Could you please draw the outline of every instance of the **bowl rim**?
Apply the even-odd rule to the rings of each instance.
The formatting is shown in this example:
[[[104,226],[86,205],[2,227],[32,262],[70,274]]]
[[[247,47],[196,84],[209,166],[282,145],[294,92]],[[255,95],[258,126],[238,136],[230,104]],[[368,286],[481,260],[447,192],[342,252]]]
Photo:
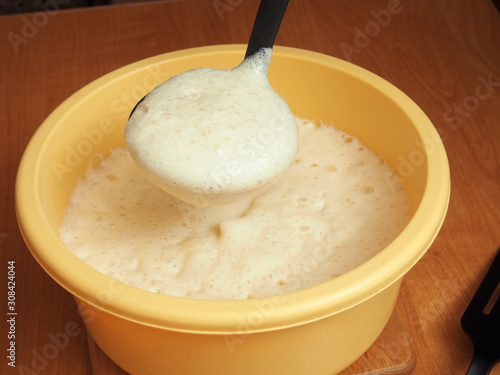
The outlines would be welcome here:
[[[123,76],[168,60],[182,59],[199,55],[227,53],[244,53],[246,44],[230,44],[190,48],[150,57],[125,66],[109,73],[88,84],[72,95],[53,111],[40,126],[28,144],[20,162],[16,180],[15,203],[19,227],[26,243],[32,254],[45,271],[57,282],[79,300],[113,315],[147,325],[176,331],[203,334],[232,334],[267,331],[294,326],[321,319],[353,307],[395,283],[422,257],[436,236],[444,220],[448,205],[450,192],[449,166],[444,146],[436,135],[436,130],[427,116],[409,97],[387,81],[365,69],[340,59],[316,52],[291,47],[275,46],[272,54],[298,59],[310,60],[317,64],[324,64],[351,75],[355,74],[357,78],[385,93],[401,107],[414,124],[421,139],[434,139],[435,145],[432,151],[424,150],[428,162],[426,187],[421,201],[409,223],[393,242],[373,258],[345,274],[324,283],[298,291],[277,296],[247,300],[218,301],[190,299],[161,295],[127,285],[101,273],[85,263],[67,249],[50,227],[38,196],[38,174],[40,170],[40,156],[67,111],[90,95]],[[60,252],[60,257],[49,256],[49,250]],[[404,253],[398,250],[405,247]]]

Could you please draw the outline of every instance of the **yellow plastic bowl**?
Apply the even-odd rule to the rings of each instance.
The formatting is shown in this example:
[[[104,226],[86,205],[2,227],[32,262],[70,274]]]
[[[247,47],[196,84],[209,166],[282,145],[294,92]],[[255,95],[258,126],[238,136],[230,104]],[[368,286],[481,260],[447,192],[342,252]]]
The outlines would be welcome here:
[[[399,90],[381,78],[350,63],[309,51],[275,46],[269,73],[270,82],[278,93],[283,96],[295,114],[303,118],[321,120],[356,136],[375,153],[380,154],[399,175],[408,194],[413,214],[411,221],[399,236],[377,256],[346,274],[317,286],[277,297],[238,301],[202,301],[163,296],[123,284],[95,270],[72,254],[59,240],[59,227],[74,186],[89,166],[99,163],[97,155],[107,156],[111,148],[124,144],[123,130],[132,106],[147,92],[171,76],[195,67],[232,68],[244,57],[245,45],[227,45],[189,49],[152,57],[124,67],[102,77],[78,91],[58,107],[39,128],[26,149],[19,168],[16,186],[16,203],[19,225],[27,245],[35,258],[50,276],[75,297],[88,331],[106,354],[130,374],[303,375],[335,374],[354,362],[377,338],[386,324],[393,310],[403,276],[423,255],[434,239],[444,219],[449,199],[450,179],[446,153],[436,130],[418,106]]]

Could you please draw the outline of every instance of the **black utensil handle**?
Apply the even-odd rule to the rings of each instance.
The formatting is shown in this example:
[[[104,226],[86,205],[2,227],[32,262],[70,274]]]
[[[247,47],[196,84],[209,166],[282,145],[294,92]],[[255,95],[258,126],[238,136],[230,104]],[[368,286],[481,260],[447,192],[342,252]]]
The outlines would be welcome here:
[[[493,360],[489,357],[482,356],[481,353],[475,352],[473,358],[466,374],[467,375],[488,375],[496,364],[497,360]]]
[[[272,48],[274,44],[279,28],[287,7],[289,0],[261,0],[252,31],[245,56],[245,58],[252,55],[262,48]]]

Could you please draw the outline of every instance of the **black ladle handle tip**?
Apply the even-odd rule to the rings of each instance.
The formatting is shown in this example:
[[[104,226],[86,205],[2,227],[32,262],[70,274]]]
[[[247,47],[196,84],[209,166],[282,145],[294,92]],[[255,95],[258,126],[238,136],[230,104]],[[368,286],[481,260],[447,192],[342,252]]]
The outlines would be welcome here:
[[[289,2],[289,0],[261,0],[247,48],[245,58],[253,55],[263,48],[272,48],[274,44],[276,37]],[[129,119],[135,111],[139,104],[145,99],[146,95],[138,102],[132,110]]]
[[[276,37],[287,7],[289,0],[261,0],[247,48],[245,58],[246,58],[254,54],[263,48],[272,48],[274,44]]]

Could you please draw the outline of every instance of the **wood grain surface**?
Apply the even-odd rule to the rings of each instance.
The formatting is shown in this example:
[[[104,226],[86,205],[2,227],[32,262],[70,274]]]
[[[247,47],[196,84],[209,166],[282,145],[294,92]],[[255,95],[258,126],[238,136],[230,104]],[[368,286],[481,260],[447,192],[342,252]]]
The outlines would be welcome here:
[[[348,60],[381,76],[407,93],[424,111],[439,130],[447,151],[451,168],[452,192],[448,215],[438,237],[425,256],[406,276],[396,308],[401,331],[407,333],[416,362],[415,375],[452,375],[465,373],[472,355],[472,345],[460,327],[460,318],[493,258],[500,242],[500,16],[490,0],[291,0],[276,42],[280,45],[304,48]],[[126,64],[161,53],[197,46],[247,42],[258,5],[257,0],[201,0],[167,1],[61,11],[62,0],[48,0],[47,11],[0,17],[0,209],[1,291],[0,374],[92,375],[91,357],[95,355],[71,296],[47,276],[28,251],[18,230],[14,206],[14,182],[19,161],[30,138],[42,121],[65,99],[87,83]],[[16,261],[16,283],[15,368],[8,366],[7,279],[9,261]]]

